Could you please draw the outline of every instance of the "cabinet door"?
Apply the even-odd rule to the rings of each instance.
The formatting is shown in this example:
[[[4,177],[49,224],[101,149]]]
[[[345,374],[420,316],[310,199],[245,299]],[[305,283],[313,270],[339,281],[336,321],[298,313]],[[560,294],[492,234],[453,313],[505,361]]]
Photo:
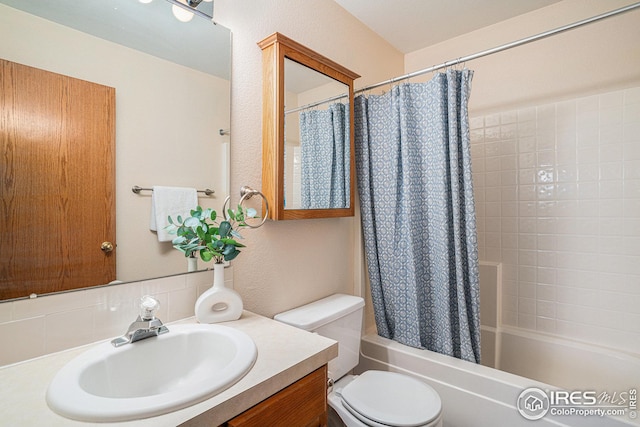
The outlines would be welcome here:
[[[273,220],[284,220],[347,217],[354,215],[355,172],[353,81],[360,76],[328,58],[279,33],[274,33],[258,43],[263,53],[263,118],[262,191],[269,206],[269,218]],[[298,114],[313,106],[317,107],[315,113],[322,115],[324,119],[302,120],[306,113]],[[305,131],[301,132],[300,123],[310,124]],[[345,106],[335,102],[343,99],[349,101]],[[296,148],[300,148],[300,157],[292,154]],[[333,102],[329,110],[323,109]],[[289,108],[285,112],[285,102]]]
[[[253,407],[226,423],[227,427],[307,427],[326,426],[327,422],[327,369],[325,365]]]

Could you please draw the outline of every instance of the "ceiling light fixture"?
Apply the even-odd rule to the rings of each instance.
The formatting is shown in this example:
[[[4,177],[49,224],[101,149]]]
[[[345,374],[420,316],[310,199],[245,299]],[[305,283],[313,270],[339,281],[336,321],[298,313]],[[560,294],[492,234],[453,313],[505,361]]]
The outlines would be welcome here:
[[[193,18],[194,14],[186,9],[180,6],[174,4],[173,6],[172,4],[172,12],[175,18],[182,22],[189,22]]]
[[[183,22],[187,22],[192,19],[194,14],[209,20],[213,20],[213,17],[204,12],[197,9],[197,6],[203,1],[208,2],[214,0],[165,0],[173,4],[172,11],[175,17],[179,20]]]

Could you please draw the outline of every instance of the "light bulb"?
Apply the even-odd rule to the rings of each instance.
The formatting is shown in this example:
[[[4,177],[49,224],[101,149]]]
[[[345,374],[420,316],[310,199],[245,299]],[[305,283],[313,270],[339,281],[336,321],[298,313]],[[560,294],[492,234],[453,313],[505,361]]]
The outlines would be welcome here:
[[[186,10],[181,7],[176,5],[172,5],[172,11],[174,15],[179,21],[184,22],[188,22],[193,18],[194,14]]]
[[[138,0],[140,3],[147,4],[152,2],[154,0]]]

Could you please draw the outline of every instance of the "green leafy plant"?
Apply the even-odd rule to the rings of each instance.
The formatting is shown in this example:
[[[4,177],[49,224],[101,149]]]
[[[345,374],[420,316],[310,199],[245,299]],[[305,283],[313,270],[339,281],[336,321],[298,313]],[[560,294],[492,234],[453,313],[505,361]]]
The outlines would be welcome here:
[[[239,205],[235,213],[231,208],[227,212],[229,219],[217,222],[217,214],[215,210],[209,208],[205,209],[199,206],[194,210],[190,211],[190,217],[184,219],[179,215],[175,220],[168,216],[168,224],[169,233],[178,235],[172,241],[173,247],[184,253],[185,257],[195,257],[199,254],[201,259],[206,262],[213,260],[217,264],[235,259],[245,245],[238,242],[242,237],[235,228],[247,227],[246,220],[256,215],[254,208],[245,210]]]

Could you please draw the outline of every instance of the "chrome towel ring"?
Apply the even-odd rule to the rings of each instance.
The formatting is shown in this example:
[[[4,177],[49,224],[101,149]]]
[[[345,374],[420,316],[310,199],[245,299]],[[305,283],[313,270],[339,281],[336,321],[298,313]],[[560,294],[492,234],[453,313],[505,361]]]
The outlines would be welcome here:
[[[269,215],[269,205],[267,200],[263,193],[248,186],[243,186],[240,190],[241,197],[238,204],[244,209],[244,201],[251,199],[255,195],[261,196],[265,204],[266,210],[261,222],[257,225],[252,225],[247,222],[245,222],[248,227],[253,228],[258,228],[262,226],[265,222]],[[225,220],[228,220],[227,211],[231,196],[227,196],[223,205],[222,213]]]

